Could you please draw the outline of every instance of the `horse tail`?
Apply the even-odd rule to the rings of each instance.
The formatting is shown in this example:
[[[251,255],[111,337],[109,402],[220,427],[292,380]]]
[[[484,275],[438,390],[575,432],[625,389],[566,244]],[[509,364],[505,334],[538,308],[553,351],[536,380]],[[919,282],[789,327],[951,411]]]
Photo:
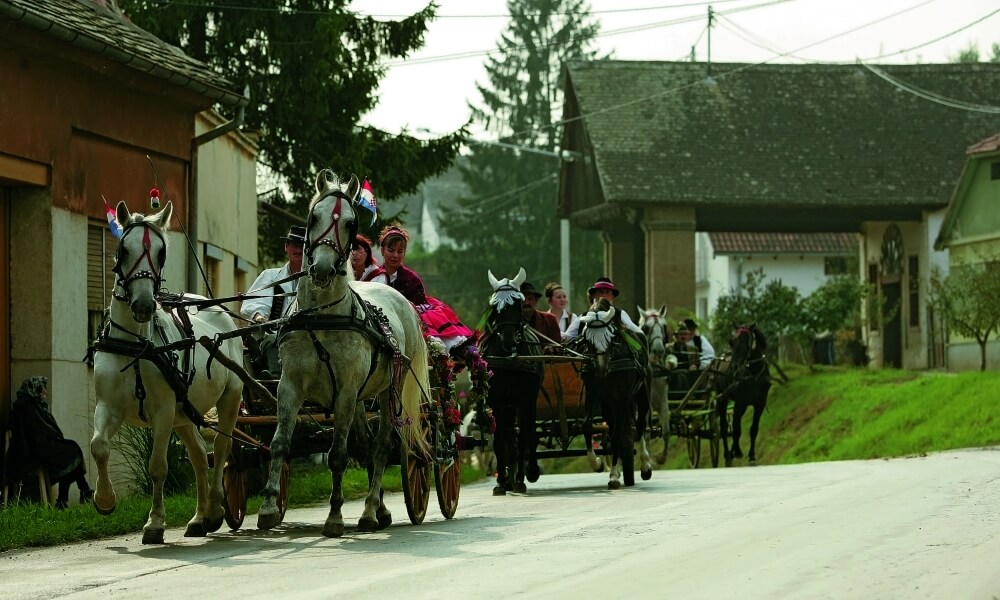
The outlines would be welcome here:
[[[406,416],[406,424],[400,430],[403,444],[415,454],[427,457],[431,456],[430,447],[424,432],[424,426],[421,411],[421,406],[425,401],[425,397],[431,393],[429,377],[428,351],[418,326],[415,331],[417,341],[414,345],[409,372],[404,378],[401,396],[402,406]],[[429,395],[426,401],[430,402]]]

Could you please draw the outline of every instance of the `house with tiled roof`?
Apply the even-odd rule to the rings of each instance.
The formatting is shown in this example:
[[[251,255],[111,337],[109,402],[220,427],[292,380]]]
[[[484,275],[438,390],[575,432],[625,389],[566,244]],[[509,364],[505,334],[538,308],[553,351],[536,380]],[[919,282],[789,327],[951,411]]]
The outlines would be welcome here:
[[[803,297],[808,296],[832,276],[844,275],[856,272],[861,236],[850,233],[773,233],[751,232],[698,232],[696,238],[696,313],[700,321],[707,321],[721,296],[728,295],[739,289],[746,282],[748,273],[761,269],[764,275],[764,281],[779,280],[785,285],[796,288]]]
[[[49,377],[51,408],[66,435],[86,448],[91,435],[94,405],[90,366],[80,361],[109,302],[113,277],[107,275],[116,246],[108,231],[104,203],[124,200],[132,211],[151,213],[150,188],[158,187],[161,200],[171,200],[174,208],[169,257],[163,273],[166,287],[172,291],[204,291],[198,261],[204,265],[215,295],[231,294],[242,280],[253,280],[257,260],[255,170],[257,149],[255,139],[239,130],[239,115],[250,100],[212,69],[133,24],[110,0],[0,0],[0,226],[3,242],[0,246],[0,426],[6,431],[12,394],[26,376],[43,375]],[[189,257],[185,229],[198,253]]]
[[[1000,132],[968,146],[965,163],[934,242],[936,250],[948,250],[949,269],[968,267],[981,268],[993,271],[1000,277]],[[979,343],[951,332],[947,340],[947,367],[953,370],[970,370],[980,368],[981,358]],[[986,367],[995,370],[1000,364],[1000,342],[996,338],[998,332],[994,332],[993,340],[986,345]]]
[[[962,104],[995,105],[1000,93],[1000,64],[841,65],[821,64],[721,64],[606,60],[573,62],[564,65],[565,94],[558,212],[576,227],[600,230],[605,244],[606,270],[620,289],[624,303],[696,309],[696,232],[839,232],[861,234],[858,271],[882,292],[886,305],[901,307],[884,318],[872,318],[864,334],[875,364],[922,368],[933,363],[926,283],[931,263],[943,260],[934,256],[932,230],[948,202],[966,146],[995,132],[1000,122],[997,114],[956,108]]]

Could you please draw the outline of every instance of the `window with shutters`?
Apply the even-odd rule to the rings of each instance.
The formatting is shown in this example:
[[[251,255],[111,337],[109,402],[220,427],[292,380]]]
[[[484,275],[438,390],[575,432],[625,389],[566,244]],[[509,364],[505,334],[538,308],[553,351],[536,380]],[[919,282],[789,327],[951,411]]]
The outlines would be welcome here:
[[[204,267],[208,285],[203,288],[202,294],[210,298],[214,296],[219,288],[219,281],[221,261],[215,259],[210,257],[206,256],[204,262]]]
[[[98,221],[93,221],[88,224],[87,239],[87,300],[88,322],[88,340],[94,340],[98,333],[103,317],[104,310],[109,306],[115,280],[115,276],[111,271],[114,265],[114,255],[117,248],[117,239],[112,236],[106,223]]]

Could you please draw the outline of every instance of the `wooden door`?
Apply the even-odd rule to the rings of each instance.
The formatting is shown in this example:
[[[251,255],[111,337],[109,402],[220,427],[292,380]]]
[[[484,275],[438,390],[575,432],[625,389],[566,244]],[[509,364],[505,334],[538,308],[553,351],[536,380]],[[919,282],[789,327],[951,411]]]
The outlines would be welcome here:
[[[9,413],[12,399],[10,381],[10,344],[9,311],[10,298],[9,291],[9,243],[10,238],[8,221],[10,198],[10,189],[0,187],[0,435],[9,428]],[[5,444],[0,444],[0,467],[5,465]],[[0,468],[0,480],[3,479],[4,468]]]
[[[882,292],[884,299],[884,305],[883,354],[883,366],[888,367],[902,368],[902,353],[901,282],[882,284]]]

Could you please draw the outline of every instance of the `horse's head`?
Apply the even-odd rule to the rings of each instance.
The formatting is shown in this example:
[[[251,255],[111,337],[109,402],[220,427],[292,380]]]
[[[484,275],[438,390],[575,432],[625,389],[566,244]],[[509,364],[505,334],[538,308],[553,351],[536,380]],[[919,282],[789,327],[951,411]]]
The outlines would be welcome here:
[[[123,232],[116,251],[113,271],[117,276],[114,298],[129,305],[134,319],[141,323],[149,322],[156,308],[155,293],[162,285],[162,270],[166,261],[167,241],[165,236],[172,214],[172,202],[168,201],[161,211],[148,217],[140,213],[129,213],[124,201],[118,203],[116,217],[123,226]]]
[[[314,286],[318,288],[328,288],[337,276],[346,276],[348,271],[345,266],[349,262],[353,243],[358,227],[357,199],[362,186],[355,174],[343,181],[330,170],[324,168],[318,175],[315,183],[316,193],[310,203],[306,226],[305,257],[304,267],[308,272]]]
[[[665,318],[667,305],[663,304],[659,309],[645,308],[637,306],[638,313],[641,321],[641,328],[647,338],[649,346],[649,360],[651,364],[662,366],[668,352],[668,335],[667,322]]]
[[[615,308],[604,298],[595,301],[586,314],[581,317],[581,325],[582,329],[580,337],[590,351],[591,357],[594,362],[594,372],[599,377],[606,377],[609,373],[614,351],[614,344],[618,331],[618,327],[614,320]]]
[[[516,353],[518,344],[522,341],[522,308],[524,301],[524,296],[519,287],[527,277],[524,269],[520,268],[518,274],[513,278],[506,278],[498,279],[488,270],[488,277],[494,293],[490,297],[490,308],[489,327],[498,334],[503,352],[508,355]]]
[[[762,330],[757,327],[755,323],[739,325],[733,322],[733,334],[729,342],[732,352],[732,365],[738,375],[744,376],[746,370],[750,368],[751,363],[761,361],[767,346]]]

